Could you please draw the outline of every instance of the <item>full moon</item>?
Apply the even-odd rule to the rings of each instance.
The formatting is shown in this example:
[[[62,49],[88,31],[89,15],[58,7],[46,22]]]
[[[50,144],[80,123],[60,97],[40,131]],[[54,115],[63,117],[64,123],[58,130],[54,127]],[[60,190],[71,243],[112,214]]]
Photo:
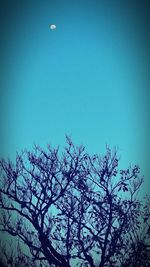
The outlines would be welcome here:
[[[56,25],[55,24],[51,24],[50,26],[49,24],[49,28],[52,30],[55,30],[56,29]]]

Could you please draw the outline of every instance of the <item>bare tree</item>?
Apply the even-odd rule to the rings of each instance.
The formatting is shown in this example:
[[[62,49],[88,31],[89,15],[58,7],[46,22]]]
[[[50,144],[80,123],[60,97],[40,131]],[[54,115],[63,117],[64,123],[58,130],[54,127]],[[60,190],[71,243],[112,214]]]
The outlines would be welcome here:
[[[1,231],[9,233],[12,237],[16,237],[23,241],[25,245],[29,248],[34,262],[41,262],[53,267],[90,266],[88,267],[123,266],[127,261],[132,249],[128,250],[129,245],[133,245],[137,237],[137,233],[142,226],[143,204],[137,198],[137,193],[142,183],[143,179],[140,174],[140,168],[136,165],[120,171],[118,164],[119,160],[116,150],[111,151],[108,147],[104,156],[86,154],[84,146],[77,147],[72,143],[71,139],[67,137],[67,144],[62,153],[60,153],[58,148],[52,149],[49,145],[46,151],[38,146],[35,146],[32,152],[25,151],[21,154],[17,154],[15,164],[7,160],[2,159],[0,162],[1,178],[0,187],[0,202],[1,214],[0,223]],[[149,212],[146,219],[147,228],[149,224]]]

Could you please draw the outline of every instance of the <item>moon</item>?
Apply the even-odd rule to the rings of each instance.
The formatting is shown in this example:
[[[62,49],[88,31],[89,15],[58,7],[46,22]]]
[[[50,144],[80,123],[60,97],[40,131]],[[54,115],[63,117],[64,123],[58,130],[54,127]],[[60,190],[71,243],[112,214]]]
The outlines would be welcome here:
[[[54,24],[50,24],[49,27],[51,30],[55,30],[56,29],[56,25]]]

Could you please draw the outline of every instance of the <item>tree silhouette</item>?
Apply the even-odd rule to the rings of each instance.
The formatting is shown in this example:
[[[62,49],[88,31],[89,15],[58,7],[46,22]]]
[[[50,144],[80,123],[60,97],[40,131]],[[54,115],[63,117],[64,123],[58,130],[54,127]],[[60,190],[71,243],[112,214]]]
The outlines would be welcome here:
[[[72,267],[76,266],[103,267],[124,266],[134,267],[137,260],[137,255],[141,255],[140,260],[146,261],[141,265],[135,265],[148,267],[150,263],[149,238],[150,232],[149,219],[150,217],[148,197],[143,201],[138,200],[137,193],[144,179],[140,176],[140,169],[137,165],[124,169],[119,169],[118,165],[119,161],[116,150],[112,151],[108,147],[104,156],[94,155],[90,156],[85,150],[83,146],[78,147],[73,144],[70,138],[67,137],[65,150],[61,153],[58,148],[54,149],[49,146],[45,150],[38,146],[34,147],[33,151],[25,151],[16,155],[16,163],[14,164],[9,160],[2,159],[0,162],[1,180],[0,185],[0,207],[1,211],[0,224],[0,230],[9,234],[14,238],[19,238],[29,249],[33,262],[45,264],[45,266],[58,267]]]

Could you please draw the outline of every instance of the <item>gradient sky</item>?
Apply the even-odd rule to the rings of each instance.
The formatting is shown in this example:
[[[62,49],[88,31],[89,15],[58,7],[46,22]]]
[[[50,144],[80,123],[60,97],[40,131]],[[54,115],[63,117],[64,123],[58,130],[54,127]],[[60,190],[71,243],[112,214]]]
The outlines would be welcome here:
[[[1,66],[1,78],[0,82],[1,98],[0,102],[1,144],[1,155],[13,158],[16,152],[26,148],[31,148],[34,143],[44,146],[49,143],[63,147],[65,143],[65,134],[71,135],[76,144],[84,144],[89,153],[104,153],[106,143],[112,147],[117,146],[121,157],[121,163],[125,168],[131,163],[138,163],[141,167],[145,178],[143,192],[148,194],[150,182],[149,171],[150,129],[149,125],[150,91],[149,85],[150,77],[149,68],[150,56],[149,52],[150,38],[149,28],[150,24],[150,12],[149,1],[140,1],[88,0],[84,1],[80,0],[69,1],[65,0],[35,0],[1,0],[1,46],[0,50]],[[58,27],[54,32],[49,29],[49,24],[54,24]]]

